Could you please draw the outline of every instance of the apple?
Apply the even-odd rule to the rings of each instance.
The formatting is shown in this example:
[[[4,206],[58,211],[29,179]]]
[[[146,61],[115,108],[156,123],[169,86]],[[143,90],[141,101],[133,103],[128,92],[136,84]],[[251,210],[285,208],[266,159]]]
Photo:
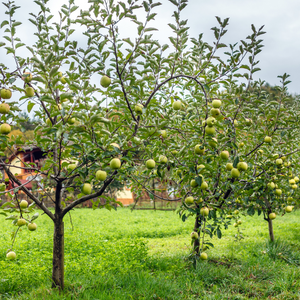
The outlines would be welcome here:
[[[137,114],[142,114],[143,113],[143,109],[145,107],[141,104],[136,104],[134,109]]]
[[[111,80],[108,76],[104,75],[104,77],[103,75],[100,81],[101,86],[105,88],[106,88],[111,84]]]
[[[182,104],[180,100],[176,100],[178,101],[173,102],[172,106],[174,110],[180,110],[182,106]]]
[[[199,165],[197,165],[197,170],[198,170],[202,171],[200,170],[205,168],[205,165],[201,164]]]
[[[247,126],[251,126],[252,124],[252,119],[250,119],[246,118],[245,121],[245,122]]]
[[[238,227],[238,224],[236,223],[233,224],[234,227]]]
[[[109,145],[117,148],[120,149],[120,148],[119,144],[115,143],[112,143]]]
[[[21,209],[26,209],[28,206],[28,202],[26,200],[22,200],[19,205]]]
[[[203,191],[204,190],[208,189],[208,186],[207,182],[203,181],[202,182],[200,187]]]
[[[222,101],[218,99],[216,99],[212,101],[212,107],[215,108],[220,108],[222,104]]]
[[[72,117],[74,118],[69,118],[67,122],[69,122],[67,123],[71,125],[75,124],[76,120],[76,118]]]
[[[266,136],[264,139],[264,142],[267,143],[271,143],[272,142],[272,138],[270,136]]]
[[[9,124],[5,123],[3,123],[0,127],[0,133],[3,134],[9,134],[11,131],[11,126]]]
[[[295,175],[294,179],[296,183],[299,182],[299,178],[296,176]]]
[[[168,160],[166,156],[162,155],[160,155],[159,160],[159,162],[164,163],[164,164],[168,162]]]
[[[290,179],[289,181],[290,185],[292,185],[296,183],[294,179]]]
[[[66,84],[67,82],[65,78],[65,77],[62,76],[60,79],[60,80],[62,84]]]
[[[167,133],[166,130],[161,130],[161,135],[164,139],[165,138],[167,137]]]
[[[87,195],[91,194],[92,190],[92,188],[91,184],[87,183],[84,183],[82,189],[82,193],[86,195]]]
[[[10,106],[6,103],[1,103],[0,106],[0,112],[1,114],[5,114],[9,113],[10,109]]]
[[[177,150],[173,150],[172,149],[171,154],[174,155],[178,154],[178,151]]]
[[[154,160],[152,159],[150,159],[146,161],[146,167],[149,169],[154,169],[156,164]]]
[[[283,164],[283,160],[281,158],[277,158],[279,159],[276,159],[276,164],[277,166],[281,166]]]
[[[207,126],[205,128],[205,133],[208,135],[214,135],[216,130],[215,131],[215,127],[211,127]]]
[[[245,143],[244,145],[244,142],[240,142],[239,145],[240,148],[244,147]]]
[[[227,163],[226,166],[226,170],[231,171],[233,168],[233,164],[231,163]]]
[[[188,205],[190,205],[194,203],[194,198],[191,196],[190,196],[185,199],[185,203]]]
[[[269,215],[269,219],[272,220],[274,220],[276,218],[276,214],[274,213],[270,213]]]
[[[120,169],[121,165],[121,162],[119,158],[113,158],[110,162],[110,168],[115,170],[116,169]]]
[[[67,170],[70,172],[74,170],[77,166],[77,164],[73,163],[71,165],[70,163],[67,167]]]
[[[274,182],[271,182],[266,185],[270,188],[273,189],[276,187]]]
[[[198,239],[198,233],[196,232],[192,232],[191,234],[191,238],[194,239]]]
[[[0,97],[3,99],[10,99],[12,97],[12,93],[10,89],[4,89],[4,88],[0,90]]]
[[[294,197],[288,197],[287,200],[288,203],[292,203],[294,199],[292,198]]]
[[[203,216],[208,216],[209,214],[209,209],[206,207],[202,207],[200,210],[200,214]]]
[[[261,155],[265,152],[261,149],[259,149],[258,152],[259,155]]]
[[[46,123],[48,126],[52,126],[52,123],[50,119],[48,118],[46,119]]]
[[[105,181],[107,177],[107,172],[100,170],[99,169],[96,173],[96,180],[103,181]]]
[[[216,119],[213,117],[209,117],[206,121],[207,126],[211,127],[215,125],[216,123]]]
[[[63,76],[62,72],[58,72],[57,76],[58,74],[58,77],[62,77]]]
[[[31,87],[26,87],[25,90],[25,95],[28,97],[33,97],[35,92],[33,88]]]
[[[217,117],[220,115],[220,110],[217,108],[212,108],[210,111],[211,115],[216,118]]]
[[[234,178],[238,178],[240,175],[240,171],[236,168],[232,168],[231,172],[231,176]]]
[[[278,196],[282,195],[282,190],[277,188],[275,191],[275,194]]]
[[[239,210],[235,210],[233,213],[233,214],[238,215],[239,214]]]
[[[218,142],[219,141],[215,138],[212,138],[212,139],[208,141],[208,144],[213,148],[215,148],[217,146]]]
[[[234,126],[237,127],[238,126],[238,122],[235,118],[234,122]]]
[[[207,260],[208,259],[208,255],[204,252],[203,251],[200,255],[200,259],[203,260]]]
[[[205,146],[204,148],[201,144],[197,144],[194,149],[195,154],[203,155],[205,152]]]
[[[297,189],[298,187],[299,186],[295,184],[291,186],[293,190],[294,189]]]
[[[225,150],[226,151],[222,151],[220,154],[220,157],[225,160],[227,160],[229,157],[229,152]]]
[[[7,259],[11,260],[15,260],[16,258],[16,253],[13,251],[11,251],[6,254]]]
[[[26,76],[22,76],[22,80],[23,80],[27,83],[29,83],[33,78],[32,74],[29,72],[25,72],[22,74]]]
[[[195,188],[196,187],[199,185],[197,184],[196,180],[192,179],[190,182],[191,187]]]
[[[238,170],[242,171],[246,171],[248,167],[247,163],[245,162],[239,162],[237,165]]]
[[[241,225],[242,223],[241,219],[240,221],[239,219],[237,222],[238,225]]]
[[[20,227],[26,225],[26,220],[21,218],[21,219],[18,220],[16,224],[16,225]]]
[[[29,223],[28,226],[27,226],[30,231],[35,231],[37,229],[37,225],[34,223]]]
[[[289,213],[292,212],[293,208],[293,206],[286,206],[285,208],[285,212]]]

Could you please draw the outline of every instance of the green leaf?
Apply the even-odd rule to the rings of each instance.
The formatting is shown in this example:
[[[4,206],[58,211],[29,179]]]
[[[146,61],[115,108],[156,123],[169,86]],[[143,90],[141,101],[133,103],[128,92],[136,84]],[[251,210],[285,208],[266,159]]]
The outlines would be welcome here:
[[[33,103],[29,101],[28,106],[27,104],[27,109],[28,113],[30,113],[35,104],[36,103]]]

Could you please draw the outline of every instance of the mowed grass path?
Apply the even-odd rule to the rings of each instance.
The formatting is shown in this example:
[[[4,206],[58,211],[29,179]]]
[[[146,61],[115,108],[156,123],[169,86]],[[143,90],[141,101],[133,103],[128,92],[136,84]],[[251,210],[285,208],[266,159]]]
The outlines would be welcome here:
[[[42,216],[36,220],[38,227],[37,232],[21,231],[14,248],[17,254],[17,260],[10,262],[5,257],[6,251],[10,246],[11,221],[5,221],[3,215],[0,219],[0,299],[157,299],[300,299],[300,210],[276,219],[274,223],[275,237],[281,239],[273,246],[267,243],[268,235],[267,222],[263,221],[262,216],[246,217],[242,216],[243,223],[241,227],[245,236],[241,242],[235,242],[236,229],[231,226],[228,230],[224,230],[222,239],[213,238],[214,248],[207,251],[209,257],[208,261],[200,262],[195,270],[187,259],[191,250],[190,237],[194,222],[192,218],[183,223],[175,212],[153,211],[134,211],[124,208],[117,211],[78,209],[72,212],[73,232],[69,216],[65,217],[65,291],[61,294],[50,289],[51,283],[52,243],[53,225],[48,217]]]

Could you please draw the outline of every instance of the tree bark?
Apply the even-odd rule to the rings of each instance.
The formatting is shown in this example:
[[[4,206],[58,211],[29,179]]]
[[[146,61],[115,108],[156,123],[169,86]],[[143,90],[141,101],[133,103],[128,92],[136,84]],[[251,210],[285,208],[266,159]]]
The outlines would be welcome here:
[[[271,242],[274,242],[274,237],[273,226],[272,221],[269,217],[268,219],[268,225],[269,231],[269,235]]]
[[[64,288],[64,226],[63,219],[61,218],[57,218],[54,223],[53,249],[53,259],[52,280],[52,288],[58,288],[59,290],[63,290]]]
[[[194,246],[193,244],[194,251],[198,256],[200,252],[200,230],[201,226],[200,215],[201,214],[197,213],[195,221],[194,230],[194,231],[198,233],[199,237],[199,238],[194,240]]]

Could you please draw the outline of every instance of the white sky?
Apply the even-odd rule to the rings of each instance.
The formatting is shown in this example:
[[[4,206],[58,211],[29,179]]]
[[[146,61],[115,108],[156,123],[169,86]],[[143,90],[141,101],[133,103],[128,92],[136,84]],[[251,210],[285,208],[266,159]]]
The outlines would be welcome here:
[[[300,61],[299,57],[300,47],[300,0],[193,0],[189,0],[189,5],[182,11],[182,19],[188,19],[189,30],[190,37],[197,37],[199,33],[204,33],[204,41],[213,42],[213,33],[210,28],[218,25],[215,16],[219,16],[223,19],[229,17],[230,19],[227,33],[224,38],[225,43],[234,43],[246,38],[247,35],[252,33],[251,28],[252,23],[258,28],[265,24],[264,31],[268,32],[262,36],[265,46],[258,57],[260,64],[258,65],[262,70],[254,74],[256,79],[261,78],[272,85],[279,84],[279,80],[276,76],[286,73],[290,74],[292,82],[289,86],[289,92],[300,94]],[[154,22],[150,23],[151,27],[155,27],[161,30],[155,33],[155,37],[162,43],[168,43],[167,37],[172,33],[166,23],[173,22],[171,16],[175,7],[166,0],[160,0],[163,5],[154,9],[158,14]],[[16,19],[20,18],[23,24],[20,28],[19,34],[24,42],[29,43],[34,39],[31,34],[32,24],[26,20],[29,16],[29,12],[33,11],[37,12],[37,7],[33,0],[15,0],[16,4],[21,6],[16,16]],[[49,3],[53,14],[56,14],[60,6],[68,1],[56,1],[50,0]],[[75,0],[75,4],[84,10],[88,6],[87,0]],[[4,50],[0,47],[0,61],[5,63],[8,59]],[[0,8],[0,23],[5,19],[5,8],[1,3]],[[130,27],[122,29],[124,32],[128,31],[128,35],[133,37],[136,30],[132,33]],[[1,42],[4,30],[0,30]]]

